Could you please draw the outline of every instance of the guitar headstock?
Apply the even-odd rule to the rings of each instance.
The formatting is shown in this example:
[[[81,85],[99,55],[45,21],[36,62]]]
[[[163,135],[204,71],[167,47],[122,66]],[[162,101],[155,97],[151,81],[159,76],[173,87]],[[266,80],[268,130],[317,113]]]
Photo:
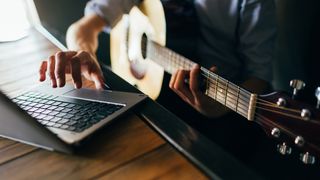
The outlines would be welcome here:
[[[287,155],[293,153],[298,154],[301,161],[306,164],[315,164],[316,157],[320,158],[320,112],[319,108],[320,94],[320,87],[316,91],[316,96],[318,100],[317,106],[313,106],[295,99],[297,92],[305,86],[303,82],[298,80],[294,80],[289,84],[294,87],[294,91],[293,96],[288,95],[287,93],[279,92],[259,96],[256,106],[256,112],[255,121],[262,126],[268,135],[275,139],[280,143],[277,147],[279,152],[284,155]]]

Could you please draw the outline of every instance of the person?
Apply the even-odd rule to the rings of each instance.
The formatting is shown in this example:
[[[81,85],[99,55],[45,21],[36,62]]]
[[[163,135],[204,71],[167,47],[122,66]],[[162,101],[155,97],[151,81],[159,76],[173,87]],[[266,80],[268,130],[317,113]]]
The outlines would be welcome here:
[[[200,35],[198,45],[198,50],[199,64],[216,72],[217,70],[220,75],[236,83],[240,83],[242,87],[259,94],[265,91],[270,85],[272,78],[272,65],[276,33],[275,16],[275,5],[273,0],[193,0],[199,21]],[[133,6],[139,4],[140,0],[92,0],[87,3],[85,10],[85,16],[70,26],[67,32],[66,42],[70,51],[64,52],[58,52],[41,63],[39,72],[41,81],[46,80],[46,73],[48,73],[51,81],[52,87],[63,87],[65,84],[65,74],[70,73],[76,88],[82,88],[81,74],[88,79],[94,81],[97,89],[103,89],[104,85],[104,78],[95,53],[98,46],[98,34],[103,31],[108,32],[117,22],[123,13],[128,13]],[[190,70],[179,70],[172,75],[169,86],[181,99],[190,105],[197,111],[209,118],[220,117],[229,112],[213,100],[206,96],[199,90],[198,81],[200,66],[196,65]],[[186,84],[184,80],[186,77],[190,77],[190,83]]]

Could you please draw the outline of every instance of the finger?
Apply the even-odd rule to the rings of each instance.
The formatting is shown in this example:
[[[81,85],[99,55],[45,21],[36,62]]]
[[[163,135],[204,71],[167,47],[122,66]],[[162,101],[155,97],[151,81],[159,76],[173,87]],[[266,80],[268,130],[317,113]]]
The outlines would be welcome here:
[[[199,80],[200,66],[196,64],[192,69],[190,72],[190,83],[189,85],[191,92],[195,98],[195,101],[199,102],[200,93],[199,84]]]
[[[177,72],[174,72],[172,75],[169,83],[169,87],[172,89],[174,89],[174,84],[177,76]]]
[[[76,57],[74,58],[70,61],[71,71],[71,73],[74,85],[76,86],[74,87],[78,89],[82,87],[82,83],[81,72],[80,60]]]
[[[40,67],[39,72],[39,76],[40,76],[39,80],[42,82],[46,80],[46,75],[47,67],[48,65],[46,64],[48,64],[47,61],[42,61]]]
[[[75,51],[65,51],[64,53],[66,57],[67,58],[71,58],[77,54],[79,52]]]
[[[50,56],[49,59],[48,70],[49,68],[49,76],[51,80],[51,84],[53,88],[56,88],[57,86],[56,78],[55,77],[55,72],[54,74],[55,70],[55,58],[54,56]]]
[[[102,75],[97,73],[93,73],[91,74],[91,78],[94,82],[97,90],[98,89],[100,90],[104,89],[105,85],[104,87],[104,79]]]
[[[64,54],[65,52],[66,59],[71,59],[78,53],[75,51],[65,51]],[[66,74],[70,74],[71,72],[70,66],[70,62],[65,63],[67,64],[65,68],[65,72]]]
[[[185,81],[185,79],[189,73],[189,71],[183,70],[179,70],[177,74],[177,76],[176,80],[174,84],[174,89],[184,95],[187,99],[187,100],[193,104],[194,102],[194,98],[190,90],[186,85],[184,81]]]
[[[105,85],[104,84],[104,78],[102,74],[102,72],[99,65],[93,57],[88,53],[84,51],[81,51],[80,53],[79,51],[77,55],[81,61],[82,65],[86,66],[85,67],[83,71],[83,73],[87,74],[92,81],[94,81],[97,90],[98,89],[104,89]]]
[[[66,54],[63,52],[59,52],[55,54],[56,63],[55,68],[55,74],[57,81],[57,83],[59,87],[63,87],[65,84],[65,70],[67,63],[68,60]]]

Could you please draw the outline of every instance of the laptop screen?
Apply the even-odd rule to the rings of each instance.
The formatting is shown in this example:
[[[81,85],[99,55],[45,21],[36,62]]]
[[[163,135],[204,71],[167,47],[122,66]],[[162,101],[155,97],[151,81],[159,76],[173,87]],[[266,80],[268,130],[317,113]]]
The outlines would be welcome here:
[[[88,0],[53,0],[55,1],[49,0],[34,0],[35,5],[41,22],[44,27],[63,44],[66,45],[65,37],[67,29],[71,24],[79,19],[83,16],[84,12],[84,8]]]
[[[89,0],[53,0],[55,1],[49,0],[33,0],[37,10],[38,15],[42,25],[56,38],[64,45],[66,46],[66,42],[65,38],[68,27],[73,23],[80,19],[84,15],[84,11],[86,4]],[[96,54],[100,63],[101,64],[109,66],[110,64],[110,57],[109,48],[110,50],[109,41],[110,43],[109,35],[105,33],[101,33],[99,36],[99,46]]]

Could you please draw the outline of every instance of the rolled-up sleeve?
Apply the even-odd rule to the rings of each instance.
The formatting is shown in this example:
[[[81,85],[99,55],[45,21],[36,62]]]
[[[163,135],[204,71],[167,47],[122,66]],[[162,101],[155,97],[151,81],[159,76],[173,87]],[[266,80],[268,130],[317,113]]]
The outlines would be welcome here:
[[[96,14],[101,17],[107,22],[108,26],[109,27],[105,27],[105,31],[109,31],[111,27],[115,26],[118,21],[122,16],[123,14],[128,13],[133,6],[139,4],[141,0],[92,0],[87,3],[87,4],[85,8],[85,15],[94,14],[92,13]]]
[[[245,69],[244,74],[245,77],[252,77],[252,76],[271,82],[273,73],[272,69],[275,51],[276,29],[276,13],[275,4],[273,0],[244,0],[242,4],[240,13],[238,34],[239,36],[239,45],[238,50],[239,54],[245,65]]]

